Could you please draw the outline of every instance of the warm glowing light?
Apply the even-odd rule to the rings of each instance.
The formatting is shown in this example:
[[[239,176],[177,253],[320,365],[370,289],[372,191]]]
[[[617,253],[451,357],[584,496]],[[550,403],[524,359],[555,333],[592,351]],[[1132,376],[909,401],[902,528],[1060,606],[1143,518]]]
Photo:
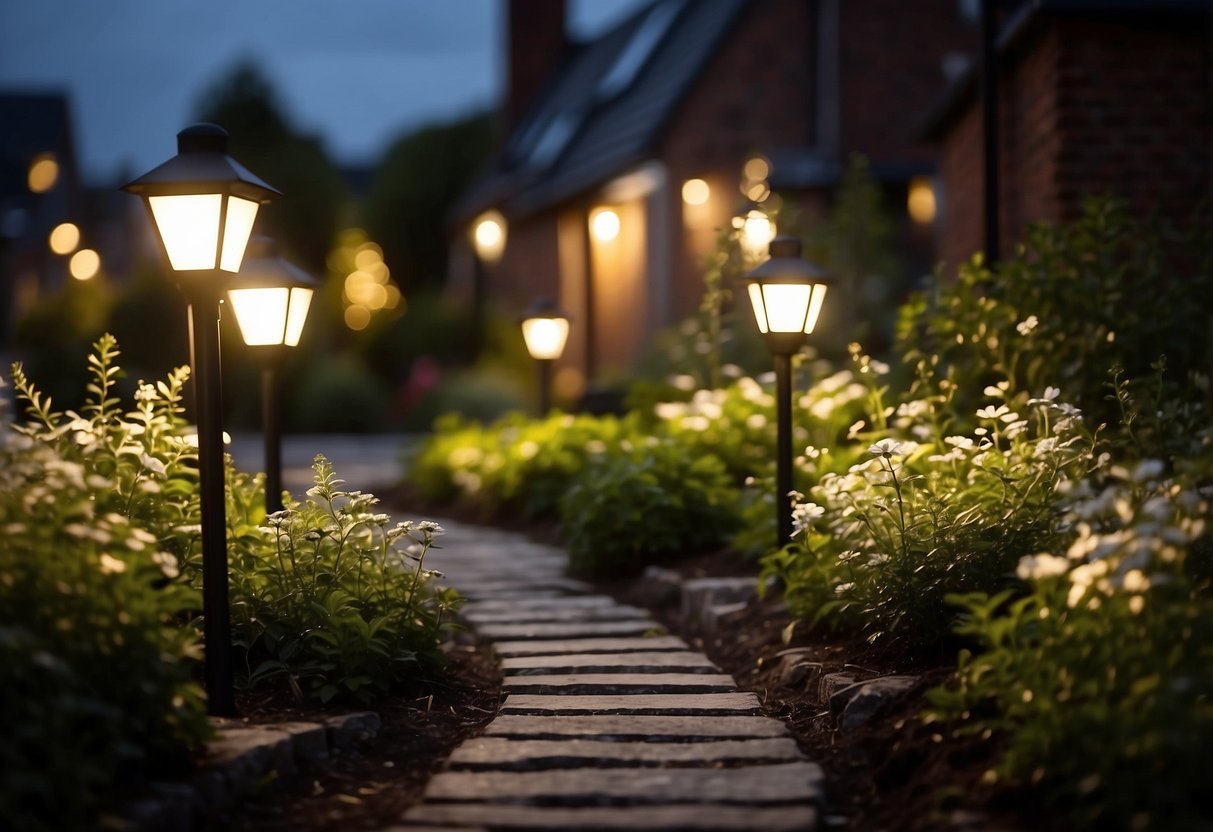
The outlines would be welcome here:
[[[214,269],[223,194],[188,194],[148,197],[153,216],[173,269],[177,271]],[[259,207],[258,203],[233,196],[228,198],[223,244],[218,267],[227,272],[238,272]]]
[[[78,247],[80,240],[80,232],[78,226],[68,222],[56,226],[52,231],[49,237],[49,246],[55,254],[65,255],[71,253]]]
[[[812,333],[820,313],[827,287],[823,284],[760,283],[749,283],[748,289],[757,324],[761,333]]]
[[[497,210],[491,210],[480,216],[474,224],[472,237],[477,256],[483,261],[489,263],[497,263],[503,255],[507,234],[507,227],[505,219]]]
[[[768,185],[765,181],[756,181],[747,184],[743,192],[746,197],[753,202],[758,203],[764,202],[770,195],[771,191]]]
[[[59,177],[60,167],[52,154],[41,154],[33,160],[28,171],[28,188],[34,193],[44,193],[53,188]]]
[[[282,344],[290,292],[288,287],[232,289],[229,294],[234,312],[245,343],[251,346]]]
[[[304,287],[294,287],[292,292],[284,338],[284,344],[292,347],[298,345],[314,293],[312,289]]]
[[[743,219],[741,227],[740,241],[744,252],[750,259],[758,259],[764,256],[771,241],[775,236],[776,232],[775,225],[767,215],[761,211],[754,209],[748,212]]]
[[[604,208],[598,210],[592,214],[590,221],[591,230],[595,238],[602,242],[612,242],[618,237],[621,229],[621,222],[618,214],[613,210]]]
[[[937,206],[935,193],[930,181],[927,177],[913,177],[909,184],[907,199],[907,210],[912,220],[918,223],[926,224],[933,222],[936,216]]]
[[[370,322],[371,318],[371,311],[367,307],[360,305],[351,305],[346,308],[344,312],[344,321],[348,328],[355,331],[360,331],[366,329]]]
[[[696,206],[702,205],[706,203],[710,196],[710,188],[708,184],[705,180],[696,178],[688,180],[683,184],[682,191],[682,197],[685,203],[689,205]]]
[[[69,262],[69,270],[73,278],[82,281],[86,281],[94,277],[100,269],[101,261],[98,253],[92,249],[85,248],[75,253]]]
[[[377,245],[372,243],[362,245],[355,255],[354,260],[355,265],[359,270],[370,271],[383,262],[381,251]]]
[[[559,358],[563,351],[569,332],[569,320],[561,317],[537,317],[527,319],[522,322],[523,335],[528,351],[532,358],[539,360],[553,360]]]
[[[766,180],[769,176],[770,172],[770,164],[763,156],[754,156],[745,163],[743,170],[743,174],[746,180],[753,182]]]

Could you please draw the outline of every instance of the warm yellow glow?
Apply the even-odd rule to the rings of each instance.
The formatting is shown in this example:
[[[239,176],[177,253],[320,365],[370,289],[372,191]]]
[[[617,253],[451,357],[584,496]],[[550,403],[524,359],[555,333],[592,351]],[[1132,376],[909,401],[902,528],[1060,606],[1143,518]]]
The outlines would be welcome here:
[[[67,255],[76,249],[80,241],[80,232],[77,226],[69,222],[60,224],[53,229],[49,237],[49,245],[54,254]]]
[[[708,184],[705,180],[696,178],[688,180],[683,184],[682,191],[682,197],[685,203],[689,205],[696,206],[702,205],[706,203],[710,197],[710,188]]]
[[[28,188],[35,193],[43,193],[53,188],[58,179],[60,171],[58,164],[52,154],[41,154],[33,160],[28,171]]]
[[[770,172],[770,166],[768,161],[761,156],[754,156],[745,163],[743,170],[743,174],[746,180],[753,182],[762,181],[768,179]]]
[[[774,224],[766,214],[761,211],[755,209],[748,212],[742,221],[740,240],[744,253],[751,259],[756,260],[765,256],[771,241],[775,236],[776,230]]]
[[[355,331],[359,331],[364,329],[369,325],[371,317],[371,312],[367,307],[360,305],[351,305],[344,310],[344,320],[348,328]]]
[[[85,248],[75,253],[69,263],[69,270],[73,278],[83,281],[87,281],[95,276],[100,269],[100,258],[97,252],[91,249]]]
[[[621,228],[621,222],[619,216],[614,210],[604,208],[596,211],[591,215],[590,224],[591,230],[595,238],[601,242],[611,242],[618,238]]]
[[[805,326],[811,299],[813,286],[809,284],[767,284],[762,287],[764,305],[769,331],[775,333],[793,333],[805,331]]]
[[[151,196],[149,201],[157,229],[167,252],[172,268],[177,271],[207,269],[214,269],[219,227],[219,215],[222,197],[218,194]]]
[[[927,177],[913,177],[910,181],[907,198],[907,210],[912,220],[924,224],[933,222],[936,216],[937,207],[935,193],[930,181]]]
[[[286,321],[290,291],[287,287],[234,289],[228,292],[243,339],[247,345],[253,346],[282,344]]]
[[[818,320],[826,292],[828,287],[824,284],[817,284],[814,289],[807,316],[805,320],[804,332],[808,335],[812,333]]]
[[[752,306],[760,333],[764,334],[768,332],[765,309],[763,303],[762,291],[759,285],[754,282],[748,285],[748,290]]]
[[[483,261],[489,263],[497,263],[503,255],[507,236],[507,227],[505,219],[497,210],[491,210],[481,215],[474,224],[472,237],[477,256]]]
[[[345,299],[350,303],[371,306],[377,289],[382,289],[375,276],[368,272],[360,270],[355,270],[345,277],[344,290]]]
[[[376,244],[368,243],[360,247],[354,257],[355,266],[360,270],[371,271],[383,263],[382,253],[380,248]]]
[[[258,203],[232,196],[228,198],[228,206],[226,216],[222,255],[220,261],[220,269],[234,273],[239,271],[247,244],[259,207]]]
[[[758,203],[764,202],[771,194],[770,188],[765,181],[756,181],[748,184],[743,191],[746,197],[753,202]]]
[[[385,306],[386,309],[394,309],[401,305],[403,299],[400,290],[393,284],[386,285],[387,300]]]
[[[298,345],[314,293],[311,288],[301,287],[294,287],[291,291],[291,297],[285,331],[284,342],[287,346],[293,347]]]
[[[522,323],[523,334],[529,354],[535,359],[558,359],[562,353],[569,333],[569,321],[563,318],[540,318],[525,319]]]

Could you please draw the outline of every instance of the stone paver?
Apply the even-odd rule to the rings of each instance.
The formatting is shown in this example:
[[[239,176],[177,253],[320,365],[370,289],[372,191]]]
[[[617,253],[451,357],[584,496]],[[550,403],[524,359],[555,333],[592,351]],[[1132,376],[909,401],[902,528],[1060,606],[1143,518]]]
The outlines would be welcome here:
[[[623,605],[564,575],[566,559],[562,551],[501,532],[450,524],[449,533],[427,561],[470,599],[460,615],[495,652],[502,665],[505,702],[483,734],[462,744],[427,786],[423,801],[406,813],[395,830],[612,830],[717,832],[817,830],[823,797],[821,768],[804,757],[782,722],[762,716],[757,694],[738,691],[734,681],[680,638],[666,634],[645,610]]]
[[[584,673],[635,673],[639,672],[692,673],[714,674],[720,671],[702,654],[689,651],[667,652],[649,652],[586,654],[508,657],[501,660],[502,671],[506,676],[519,675],[536,675]]]

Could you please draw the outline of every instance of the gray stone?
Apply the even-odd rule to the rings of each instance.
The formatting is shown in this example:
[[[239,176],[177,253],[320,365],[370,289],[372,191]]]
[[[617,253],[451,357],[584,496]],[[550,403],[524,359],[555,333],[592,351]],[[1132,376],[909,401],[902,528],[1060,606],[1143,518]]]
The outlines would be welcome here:
[[[426,801],[542,803],[575,806],[618,804],[725,803],[752,805],[817,802],[822,799],[823,774],[819,766],[806,761],[722,769],[637,768],[629,769],[580,769],[533,772],[440,772],[430,782],[426,791]]]
[[[379,716],[373,712],[355,712],[331,717],[325,721],[328,734],[330,749],[343,749],[377,736],[381,723]]]
[[[715,675],[666,673],[579,673],[575,674],[540,676],[508,676],[503,681],[503,691],[508,694],[652,694],[681,693],[685,694],[726,692],[735,690],[736,686],[731,676],[720,674]]]
[[[269,772],[276,771],[286,777],[296,772],[290,734],[270,727],[223,728],[217,739],[207,745],[204,765],[220,773],[230,784],[241,784],[260,777]]]
[[[691,767],[713,766],[728,763],[763,763],[788,762],[802,759],[802,755],[792,738],[731,740],[690,743],[649,742],[623,742],[582,739],[556,741],[548,740],[518,740],[501,737],[479,737],[466,742],[454,751],[447,764],[453,769],[500,770],[536,770],[590,767],[686,766]]]
[[[597,807],[527,806],[492,804],[423,804],[408,811],[405,816],[407,822],[442,824],[441,828],[467,830],[469,825],[482,824],[496,830],[619,830],[629,832],[691,832],[698,829],[725,832],[813,832],[818,828],[817,810],[809,805],[747,807],[715,805],[668,805]],[[417,827],[409,825],[384,832],[421,832]]]
[[[651,652],[558,655],[550,656],[509,657],[501,661],[502,672],[507,676],[579,673],[644,672],[656,671],[665,672],[714,674],[721,671],[700,653],[688,651],[674,652]]]
[[[749,601],[757,596],[757,581],[753,578],[695,578],[682,581],[682,594],[681,618],[685,626],[696,627],[701,626],[703,611],[708,607]]]
[[[596,622],[554,622],[527,624],[485,624],[475,628],[482,637],[492,640],[511,640],[528,639],[547,640],[621,636],[641,636],[646,633],[663,631],[661,626],[650,619],[637,619],[633,620]]]
[[[494,652],[501,658],[548,655],[567,655],[591,653],[647,652],[654,651],[687,651],[688,645],[680,638],[668,635],[657,635],[632,638],[588,638],[536,641],[500,641],[493,645]]]
[[[700,716],[622,715],[506,715],[499,716],[488,725],[484,735],[488,737],[498,736],[519,739],[546,739],[591,738],[603,741],[634,741],[691,742],[698,740],[710,740],[787,737],[789,733],[781,721],[762,716],[715,716],[707,720]]]
[[[615,605],[613,606],[565,607],[537,608],[529,607],[501,611],[463,610],[460,616],[478,628],[487,624],[514,624],[551,622],[555,623],[568,622],[593,622],[643,619],[647,616],[647,612],[632,606]]]
[[[839,710],[856,690],[854,686],[857,680],[855,676],[849,673],[836,672],[822,675],[819,680],[818,693],[820,701],[829,704],[832,709]],[[837,707],[834,701],[838,702]]]
[[[307,722],[289,722],[285,723],[275,723],[273,727],[290,735],[292,742],[294,756],[297,761],[310,763],[327,758],[329,754],[329,742],[327,726],[321,723]]]
[[[840,730],[845,731],[853,730],[871,719],[884,705],[914,687],[918,680],[912,676],[886,676],[861,683],[858,690],[845,705],[839,725]]]
[[[787,687],[798,687],[805,690],[818,688],[823,664],[807,657],[816,654],[809,650],[802,648],[782,651],[778,655],[778,666],[777,671],[780,684]]]
[[[501,714],[598,714],[725,715],[757,714],[761,708],[756,694],[748,692],[692,694],[623,695],[514,695],[507,698],[501,710]]]
[[[615,606],[618,602],[609,596],[599,595],[580,595],[576,596],[562,595],[563,596],[476,601],[465,604],[461,611],[470,612],[508,611],[518,609],[551,609],[605,607]]]
[[[459,584],[461,591],[467,596],[472,598],[491,597],[496,594],[522,591],[555,590],[572,593],[588,593],[593,590],[590,585],[578,580],[555,576],[551,577],[531,576],[510,581],[500,580],[478,582],[472,581],[464,581]]]
[[[748,602],[741,602],[714,604],[701,608],[699,620],[699,631],[705,635],[715,635],[721,629],[723,620],[729,616],[742,611],[748,607]]]
[[[683,577],[676,571],[654,565],[650,565],[645,569],[639,589],[645,604],[657,607],[680,602]]]

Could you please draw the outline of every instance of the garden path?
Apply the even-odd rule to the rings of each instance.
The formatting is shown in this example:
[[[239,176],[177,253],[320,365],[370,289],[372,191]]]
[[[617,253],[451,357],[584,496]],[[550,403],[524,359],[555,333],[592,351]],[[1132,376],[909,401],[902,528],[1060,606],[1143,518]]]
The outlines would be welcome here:
[[[807,760],[779,721],[762,716],[756,694],[738,691],[733,680],[679,638],[664,633],[645,611],[618,603],[565,576],[567,556],[561,549],[532,542],[510,532],[444,522],[447,532],[426,560],[469,598],[462,617],[495,650],[504,671],[505,704],[483,734],[462,744],[428,785],[423,802],[409,810],[395,830],[449,829],[508,830],[815,830],[823,800],[821,768]]]

